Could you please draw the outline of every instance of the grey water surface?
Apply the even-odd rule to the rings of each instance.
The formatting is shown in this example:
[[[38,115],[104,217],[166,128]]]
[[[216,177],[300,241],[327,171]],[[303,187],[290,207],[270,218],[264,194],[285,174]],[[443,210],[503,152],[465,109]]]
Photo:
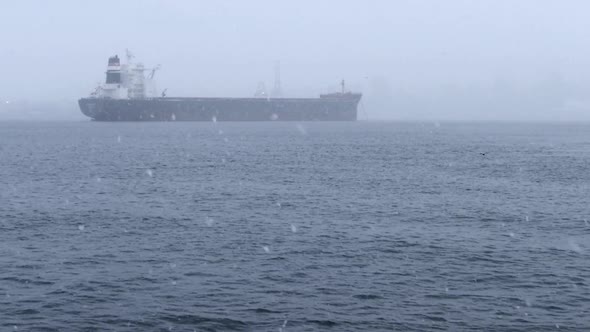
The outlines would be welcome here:
[[[0,129],[0,331],[289,331],[582,331],[590,328],[590,124],[482,124],[366,122],[342,123],[99,123],[85,122],[1,122]]]

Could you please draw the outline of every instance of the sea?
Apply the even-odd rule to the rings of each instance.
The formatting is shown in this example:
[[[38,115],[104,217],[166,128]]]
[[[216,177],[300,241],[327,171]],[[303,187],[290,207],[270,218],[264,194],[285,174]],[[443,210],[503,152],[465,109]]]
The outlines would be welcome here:
[[[590,123],[462,123],[365,121],[342,123],[268,122],[264,123],[180,122],[152,123],[46,122],[0,121],[0,331],[543,331],[590,331]]]

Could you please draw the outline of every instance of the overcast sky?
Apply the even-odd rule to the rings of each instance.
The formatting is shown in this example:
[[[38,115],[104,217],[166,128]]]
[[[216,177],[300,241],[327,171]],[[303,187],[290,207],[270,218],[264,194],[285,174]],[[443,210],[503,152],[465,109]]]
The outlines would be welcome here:
[[[158,87],[168,89],[168,96],[252,96],[260,80],[272,87],[274,62],[281,60],[284,92],[292,96],[312,96],[337,88],[340,80],[345,78],[350,88],[364,93],[362,111],[374,119],[479,120],[590,120],[590,1],[576,0],[445,0],[365,0],[280,1],[264,0],[216,0],[158,1],[154,0],[48,1],[3,1],[0,5],[0,60],[3,65],[0,87],[0,99],[9,100],[27,99],[37,101],[73,101],[90,93],[96,83],[103,80],[108,55],[123,55],[127,47],[148,66],[161,63],[162,69],[157,74]]]

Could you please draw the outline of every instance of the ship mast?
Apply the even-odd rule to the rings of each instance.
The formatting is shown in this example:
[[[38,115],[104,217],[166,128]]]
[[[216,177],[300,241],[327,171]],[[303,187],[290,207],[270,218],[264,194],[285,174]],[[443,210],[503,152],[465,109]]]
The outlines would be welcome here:
[[[135,56],[128,50],[130,49],[126,49],[126,54],[127,62],[128,66],[132,61],[132,60]]]
[[[282,95],[281,73],[280,70],[280,61],[277,61],[275,65],[275,77],[274,86],[272,92],[272,97],[281,97]]]

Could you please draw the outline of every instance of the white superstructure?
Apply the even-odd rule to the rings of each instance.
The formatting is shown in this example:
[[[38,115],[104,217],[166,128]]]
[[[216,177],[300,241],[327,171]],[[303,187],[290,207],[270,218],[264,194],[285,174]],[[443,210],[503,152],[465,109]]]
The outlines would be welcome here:
[[[124,99],[140,99],[157,97],[157,91],[154,80],[155,73],[160,67],[159,65],[153,68],[145,68],[142,63],[134,63],[132,55],[127,51],[126,63],[122,64],[118,56],[116,55],[109,58],[107,68],[105,82],[96,88],[96,89],[90,96],[97,98]],[[150,71],[149,75],[145,75],[145,71]]]

